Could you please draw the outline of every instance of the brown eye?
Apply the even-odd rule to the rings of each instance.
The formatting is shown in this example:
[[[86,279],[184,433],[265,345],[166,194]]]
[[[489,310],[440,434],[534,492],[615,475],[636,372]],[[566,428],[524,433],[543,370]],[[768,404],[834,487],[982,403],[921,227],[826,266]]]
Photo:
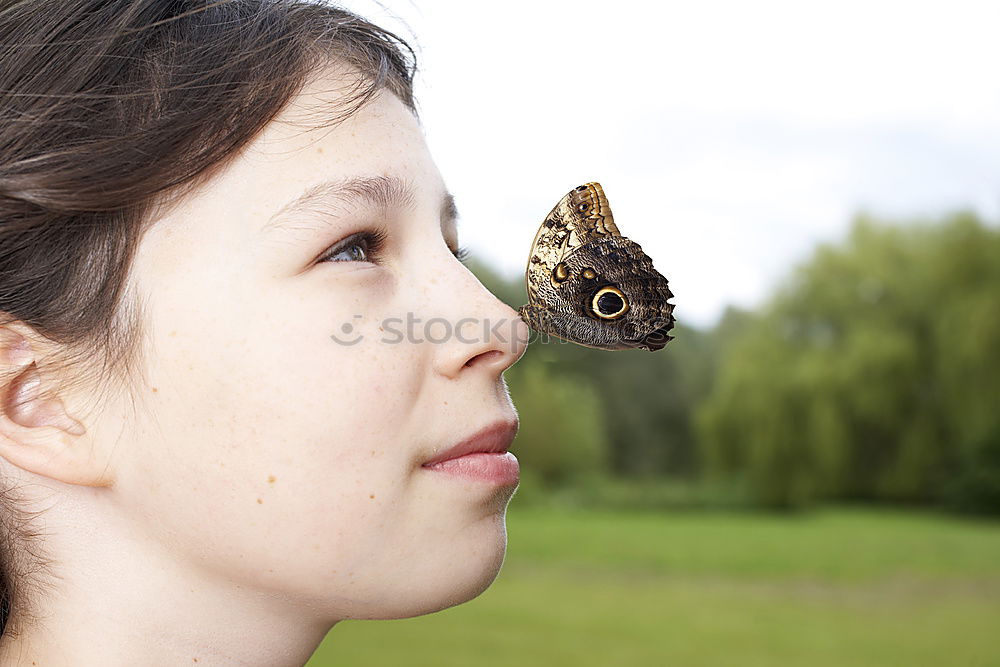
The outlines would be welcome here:
[[[612,286],[606,286],[597,291],[594,295],[591,302],[591,308],[593,313],[602,319],[616,319],[625,313],[629,307],[627,298],[624,293],[617,288]]]

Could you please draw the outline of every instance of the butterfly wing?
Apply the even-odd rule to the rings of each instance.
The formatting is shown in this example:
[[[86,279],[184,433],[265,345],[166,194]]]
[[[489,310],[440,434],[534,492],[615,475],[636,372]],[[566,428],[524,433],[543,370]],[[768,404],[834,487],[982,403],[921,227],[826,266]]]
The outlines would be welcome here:
[[[534,238],[526,272],[527,291],[530,299],[537,293],[541,283],[568,255],[588,242],[611,236],[621,236],[600,183],[592,182],[574,188],[560,200],[545,218]]]
[[[529,322],[535,329],[581,345],[607,350],[644,349],[651,351],[661,349],[672,337],[668,335],[674,324],[673,305],[668,301],[673,295],[665,278],[655,270],[651,260],[636,243],[622,236],[618,236],[591,242],[565,258],[565,279],[555,282],[540,281],[538,305],[529,304],[525,311],[535,322]]]
[[[586,346],[610,350],[635,349],[659,350],[672,338],[667,333],[673,326],[673,305],[667,302],[672,296],[666,279],[660,274],[638,244],[621,235],[615,223],[602,188],[596,183],[588,183],[572,190],[549,213],[535,237],[526,273],[529,302],[518,311],[535,330]]]

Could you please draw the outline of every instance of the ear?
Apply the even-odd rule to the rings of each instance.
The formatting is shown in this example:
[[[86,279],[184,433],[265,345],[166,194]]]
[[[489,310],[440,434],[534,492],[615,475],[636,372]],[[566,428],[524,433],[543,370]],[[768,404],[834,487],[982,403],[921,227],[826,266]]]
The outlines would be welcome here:
[[[32,331],[17,322],[0,327],[0,456],[21,469],[69,484],[107,486],[111,484],[104,476],[105,464],[95,459],[91,439],[86,437],[86,429],[81,422],[68,414],[60,397],[52,393],[53,387],[47,385],[38,367],[40,343],[32,343]]]

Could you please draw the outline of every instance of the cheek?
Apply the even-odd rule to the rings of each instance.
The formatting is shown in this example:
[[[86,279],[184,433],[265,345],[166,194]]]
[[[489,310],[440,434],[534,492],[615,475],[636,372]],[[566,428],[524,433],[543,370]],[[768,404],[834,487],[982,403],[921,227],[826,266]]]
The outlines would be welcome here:
[[[245,323],[225,333],[221,324],[208,332],[178,320],[157,343],[156,364],[149,375],[156,390],[148,404],[151,412],[134,441],[133,475],[122,481],[148,524],[198,561],[240,568],[258,583],[272,571],[288,576],[290,548],[303,556],[295,562],[304,581],[332,562],[343,571],[361,570],[368,555],[405,536],[411,478],[416,455],[427,448],[413,428],[413,410],[421,381],[418,364],[405,357],[408,346],[385,346],[372,336],[356,347],[339,346],[329,339],[331,318],[272,314],[250,318],[247,313],[227,313],[221,320]]]

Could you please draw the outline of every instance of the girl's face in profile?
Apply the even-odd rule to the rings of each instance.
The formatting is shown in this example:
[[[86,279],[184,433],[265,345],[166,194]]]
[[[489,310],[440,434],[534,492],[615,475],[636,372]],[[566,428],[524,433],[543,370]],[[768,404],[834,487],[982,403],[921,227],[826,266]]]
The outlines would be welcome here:
[[[130,280],[147,313],[147,386],[142,400],[97,424],[90,436],[113,442],[114,493],[137,528],[208,588],[225,582],[251,599],[324,619],[404,617],[437,610],[473,598],[490,584],[502,563],[506,542],[504,517],[515,484],[447,473],[421,465],[466,438],[491,425],[511,437],[517,418],[500,374],[522,354],[528,332],[513,310],[496,299],[455,257],[457,242],[453,206],[412,112],[386,90],[333,129],[313,129],[338,82],[334,76],[313,82],[231,166],[172,210],[143,237]],[[466,317],[461,336],[446,332]]]

